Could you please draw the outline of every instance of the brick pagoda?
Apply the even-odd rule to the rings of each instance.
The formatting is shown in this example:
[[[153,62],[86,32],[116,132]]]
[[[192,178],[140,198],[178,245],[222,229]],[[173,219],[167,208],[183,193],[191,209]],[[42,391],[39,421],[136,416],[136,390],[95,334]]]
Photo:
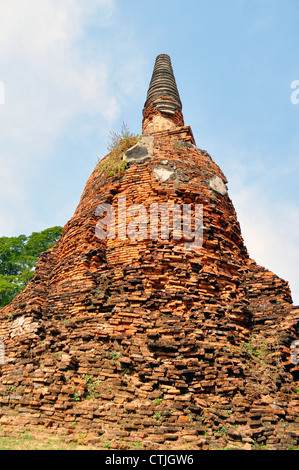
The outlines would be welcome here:
[[[299,309],[293,305],[288,283],[253,261],[246,250],[235,210],[228,193],[226,177],[208,152],[197,147],[190,127],[184,124],[182,106],[169,56],[162,54],[157,57],[144,108],[142,135],[118,156],[118,162],[109,154],[98,164],[88,180],[74,215],[65,225],[60,239],[55,246],[40,256],[34,278],[23,292],[0,312],[0,336],[5,353],[0,368],[0,425],[3,433],[11,433],[26,429],[33,433],[39,428],[61,435],[67,440],[100,448],[129,449],[136,445],[143,449],[205,449],[266,447],[276,449],[285,449],[299,445],[298,412],[298,372],[297,349]],[[178,207],[202,208],[203,214],[202,240],[198,247],[193,247],[191,236],[175,237],[171,226],[168,237],[150,233],[149,214],[152,207],[168,207],[174,204]],[[127,231],[134,215],[123,216],[123,201],[127,207],[137,204],[145,210],[140,221],[141,235],[128,237]],[[115,236],[100,237],[103,203],[113,208],[115,219]]]

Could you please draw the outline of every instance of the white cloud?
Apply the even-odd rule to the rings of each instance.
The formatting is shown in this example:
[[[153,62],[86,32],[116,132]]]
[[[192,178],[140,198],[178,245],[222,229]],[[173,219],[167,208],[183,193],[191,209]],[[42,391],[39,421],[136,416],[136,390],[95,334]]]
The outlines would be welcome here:
[[[64,224],[72,214],[69,210],[78,202],[84,181],[98,157],[103,157],[109,132],[116,127],[124,106],[128,106],[135,99],[142,82],[140,71],[144,60],[134,33],[120,18],[115,0],[4,0],[0,0],[0,82],[5,93],[5,104],[0,104],[0,235],[12,236],[45,228],[51,224]],[[85,151],[84,144],[90,148]]]
[[[260,265],[268,269],[289,283],[294,304],[299,305],[299,291],[298,270],[299,248],[298,244],[299,234],[299,208],[290,203],[273,201],[268,198],[264,187],[258,184],[253,184],[237,188],[234,192],[230,192],[237,214],[245,244],[251,257]]]
[[[39,131],[47,129],[56,132],[67,118],[77,112],[101,112],[113,120],[118,112],[114,97],[109,85],[107,65],[103,57],[99,56],[97,65],[89,64],[81,54],[81,49],[75,46],[78,39],[82,40],[84,24],[88,15],[96,6],[103,8],[105,16],[113,9],[113,2],[106,0],[98,1],[58,0],[14,0],[4,5],[0,1],[0,58],[5,79],[6,99],[5,118],[10,130],[14,132],[18,130],[28,135],[28,131],[35,129]],[[12,117],[15,122],[14,128],[9,124]],[[107,114],[106,109],[111,105],[112,112]]]
[[[0,104],[0,235],[9,235],[18,233],[18,223],[23,226],[26,219],[29,227],[32,214],[32,197],[39,198],[30,191],[40,169],[39,162],[46,161],[56,140],[69,131],[72,124],[81,118],[83,124],[77,124],[76,130],[103,125],[110,126],[120,116],[121,108],[111,84],[111,65],[104,50],[100,46],[88,56],[90,44],[86,38],[86,28],[89,22],[97,21],[97,32],[103,30],[112,23],[115,9],[114,0],[9,0],[0,0],[0,81],[4,84],[5,104]]]
[[[18,53],[23,55],[30,56],[37,59],[53,52],[57,55],[63,55],[83,33],[84,25],[91,15],[98,13],[97,18],[97,26],[101,27],[106,24],[115,9],[114,0],[9,0],[0,0],[0,42],[3,47],[1,47],[0,58],[10,58],[12,54]]]

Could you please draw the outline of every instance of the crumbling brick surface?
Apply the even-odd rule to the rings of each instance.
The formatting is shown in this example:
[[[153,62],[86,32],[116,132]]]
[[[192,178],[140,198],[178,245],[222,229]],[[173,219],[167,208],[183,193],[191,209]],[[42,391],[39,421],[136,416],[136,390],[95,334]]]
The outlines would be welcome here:
[[[225,175],[207,152],[197,147],[190,127],[184,125],[181,104],[169,57],[163,53],[157,58],[143,113],[143,137],[124,153],[120,162],[115,162],[115,155],[107,155],[89,178],[75,213],[63,230],[61,238],[54,247],[40,256],[34,278],[24,291],[0,312],[1,359],[0,372],[0,427],[5,434],[26,428],[33,432],[39,428],[62,435],[65,439],[97,448],[126,449],[184,449],[257,448],[288,449],[299,445],[298,412],[298,335],[299,309],[293,305],[288,283],[250,259],[243,241],[235,210],[229,196]],[[198,207],[202,208],[203,235],[193,243],[191,232],[197,226],[194,217],[179,237],[177,220],[167,236],[162,236],[162,213],[157,219],[156,231],[152,231],[151,207],[188,207],[194,216]],[[123,214],[122,203],[125,199],[126,207],[144,208],[139,214],[138,237],[128,236],[135,213]],[[103,207],[112,207],[115,218],[115,237],[111,228],[103,238]]]
[[[0,406],[0,425],[3,430],[43,427],[75,441],[86,435],[86,442],[95,446],[125,449],[137,443],[145,449],[203,449],[264,446],[277,449],[298,446],[298,366],[291,361],[291,343],[298,338],[299,309],[293,306],[288,284],[250,259],[243,241],[235,210],[226,189],[227,179],[207,152],[196,147],[190,128],[184,126],[152,134],[154,138],[152,156],[142,163],[131,163],[120,178],[116,175],[104,176],[97,167],[88,180],[75,214],[65,226],[61,238],[53,248],[41,255],[34,278],[24,291],[0,312],[0,333],[5,349],[5,362],[1,365]],[[185,239],[101,239],[96,237],[96,208],[102,203],[110,203],[118,215],[118,196],[126,196],[127,205],[142,204],[148,209],[152,203],[203,204],[203,246],[196,250],[185,250]],[[170,175],[159,181],[159,174]],[[169,172],[154,172],[165,167]]]

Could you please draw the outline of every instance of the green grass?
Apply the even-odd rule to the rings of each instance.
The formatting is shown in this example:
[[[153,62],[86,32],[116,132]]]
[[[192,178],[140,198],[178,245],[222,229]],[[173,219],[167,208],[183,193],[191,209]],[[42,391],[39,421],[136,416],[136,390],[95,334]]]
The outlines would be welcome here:
[[[71,450],[79,446],[75,443],[68,444],[63,442],[61,438],[57,437],[57,435],[51,435],[46,437],[42,436],[37,438],[29,433],[27,432],[21,432],[16,436],[0,436],[0,450]]]
[[[134,136],[134,135],[130,133],[126,125],[124,123],[120,133],[112,132],[110,135],[110,142],[108,145],[109,156],[103,161],[99,161],[96,168],[100,172],[107,177],[115,175],[119,177],[123,175],[127,167],[126,162],[122,160],[123,154],[130,148],[135,145],[140,137],[139,135]]]

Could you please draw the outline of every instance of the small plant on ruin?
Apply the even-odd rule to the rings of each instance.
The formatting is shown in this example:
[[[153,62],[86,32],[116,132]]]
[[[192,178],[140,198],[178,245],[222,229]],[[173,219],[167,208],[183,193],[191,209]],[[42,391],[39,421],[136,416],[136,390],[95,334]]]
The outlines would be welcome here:
[[[243,351],[260,366],[261,370],[263,370],[263,380],[267,380],[273,384],[276,387],[279,382],[284,379],[285,375],[284,367],[282,362],[280,350],[277,338],[276,339],[274,334],[270,341],[272,342],[261,339],[255,337],[251,337],[247,343],[243,342],[242,345]]]
[[[263,355],[262,351],[260,346],[254,345],[251,338],[249,342],[242,342],[242,345],[243,349],[247,354],[249,356],[252,358],[261,358]]]
[[[178,150],[183,150],[186,146],[184,142],[178,140],[174,140],[173,142],[173,146],[175,150],[180,151]]]
[[[226,427],[222,427],[216,431],[215,434],[219,436],[223,436],[227,431]]]
[[[114,132],[114,131],[110,133],[110,140],[108,144],[108,148],[109,154],[103,161],[99,161],[97,167],[98,171],[102,172],[106,177],[117,175],[118,176],[122,176],[127,166],[126,162],[122,158],[124,153],[130,148],[136,144],[140,136],[138,135],[134,136],[129,130],[127,126],[123,123],[120,133]]]
[[[142,447],[142,442],[136,441],[138,442],[132,442],[129,444],[131,448],[132,447]]]
[[[73,396],[73,400],[76,401],[80,401],[80,398],[77,392],[75,392]]]
[[[91,377],[87,374],[86,374],[84,378],[87,384],[88,392],[86,396],[86,398],[98,398],[99,394],[95,392],[95,390],[96,386],[102,381],[98,380],[92,381]]]
[[[164,399],[161,398],[154,398],[153,401],[154,404],[161,404],[162,400]]]
[[[111,359],[115,362],[119,362],[120,358],[121,360],[122,354],[123,353],[116,351],[112,351],[108,354],[110,355],[110,359]]]

